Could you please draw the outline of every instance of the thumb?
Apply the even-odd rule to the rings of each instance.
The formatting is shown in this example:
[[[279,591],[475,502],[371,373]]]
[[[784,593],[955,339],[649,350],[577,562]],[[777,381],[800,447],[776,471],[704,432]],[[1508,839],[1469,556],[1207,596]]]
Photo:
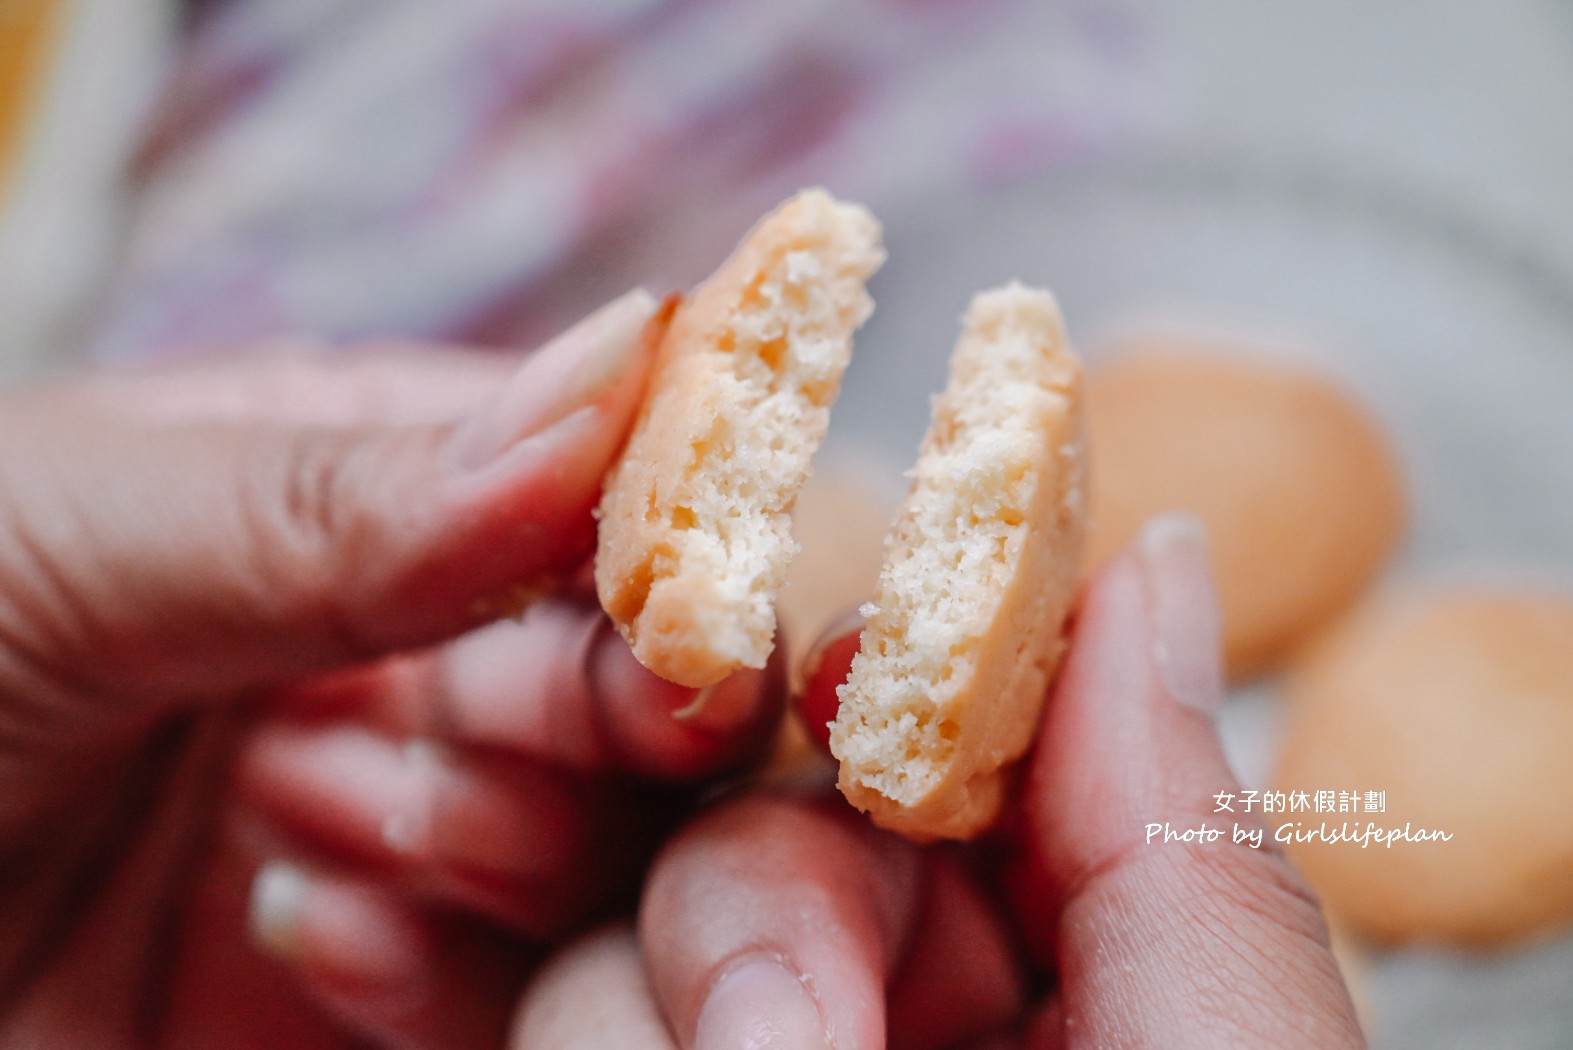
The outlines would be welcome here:
[[[1120,558],[1093,583],[1083,603],[1072,651],[1047,713],[1044,731],[1028,772],[1024,798],[1025,855],[1015,873],[1016,891],[1039,947],[1052,956],[1060,980],[1059,1007],[1067,1043],[1140,1047],[1275,1045],[1290,1031],[1300,1046],[1363,1046],[1349,996],[1330,952],[1319,906],[1267,833],[1256,843],[1248,835],[1262,826],[1235,800],[1233,813],[1215,811],[1239,792],[1212,722],[1221,695],[1217,614],[1200,523],[1176,514],[1150,522],[1134,553]]]
[[[340,664],[438,641],[507,612],[547,576],[572,569],[594,541],[591,509],[633,417],[666,312],[641,290],[613,302],[533,356],[488,402],[457,423],[429,426],[312,427],[262,420],[150,420],[142,413],[104,411],[102,401],[18,397],[0,418],[0,696],[27,696],[31,711],[89,709],[83,732],[146,721],[175,705],[241,691]]]

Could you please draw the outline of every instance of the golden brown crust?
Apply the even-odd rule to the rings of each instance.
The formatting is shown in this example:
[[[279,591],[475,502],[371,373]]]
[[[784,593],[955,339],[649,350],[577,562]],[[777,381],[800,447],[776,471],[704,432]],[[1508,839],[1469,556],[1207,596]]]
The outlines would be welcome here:
[[[695,687],[712,684],[739,667],[762,667],[774,643],[774,600],[793,550],[789,516],[796,491],[808,475],[809,457],[822,439],[849,354],[851,334],[873,309],[862,285],[883,259],[876,222],[863,209],[837,202],[821,191],[806,191],[761,221],[726,262],[676,312],[662,344],[643,409],[621,460],[609,475],[601,506],[595,581],[603,606],[644,665],[668,680]],[[727,481],[741,471],[749,476],[743,484]],[[733,486],[718,496],[717,483]]]
[[[690,467],[689,448],[700,439],[717,410],[713,403],[721,391],[709,380],[707,363],[695,352],[693,304],[678,307],[652,370],[651,388],[625,453],[609,477],[598,513],[601,519],[595,567],[597,590],[604,609],[633,647],[637,659],[669,680],[696,686],[718,681],[733,668],[707,643],[707,632],[696,621],[696,611],[720,605],[711,580],[699,574],[673,575],[677,555],[669,516],[647,517],[649,495],[679,489]]]

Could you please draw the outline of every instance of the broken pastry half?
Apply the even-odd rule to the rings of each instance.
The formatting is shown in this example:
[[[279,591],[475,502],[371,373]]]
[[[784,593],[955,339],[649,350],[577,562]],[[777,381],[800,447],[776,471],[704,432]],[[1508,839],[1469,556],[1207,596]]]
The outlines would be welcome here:
[[[936,401],[909,490],[886,542],[884,560],[861,640],[829,737],[844,795],[879,825],[917,839],[968,839],[987,829],[1001,808],[1008,771],[1033,740],[1048,686],[1063,649],[1062,630],[1077,585],[1084,529],[1081,364],[1066,346],[1058,307],[1050,293],[1014,285],[975,296],[952,358],[947,388]]]
[[[713,684],[740,667],[763,667],[775,643],[775,600],[797,548],[791,533],[790,511],[828,425],[829,411],[850,356],[852,335],[873,311],[864,283],[884,261],[879,225],[867,211],[815,189],[801,192],[761,220],[722,266],[677,308],[663,339],[642,411],[620,460],[609,475],[600,507],[595,574],[599,600],[642,664],[663,677],[692,688]]]

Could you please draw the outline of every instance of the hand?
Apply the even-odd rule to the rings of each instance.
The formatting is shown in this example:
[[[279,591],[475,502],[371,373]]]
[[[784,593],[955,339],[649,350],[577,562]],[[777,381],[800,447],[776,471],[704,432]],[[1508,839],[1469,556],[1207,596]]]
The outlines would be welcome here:
[[[1296,871],[1272,845],[1146,843],[1147,824],[1216,825],[1215,794],[1236,788],[1212,724],[1220,694],[1216,612],[1199,525],[1169,517],[1150,525],[1137,551],[1119,558],[1089,588],[1014,812],[999,836],[978,846],[919,848],[876,830],[835,797],[755,794],[721,804],[679,833],[662,851],[647,880],[637,932],[609,930],[568,950],[531,988],[515,1028],[515,1046],[673,1048],[938,1048],[1357,1046],[1364,1044],[1315,901]],[[853,648],[837,638],[810,677],[803,703],[823,721]],[[619,1007],[615,1024],[563,1008],[591,991]]]
[[[404,349],[326,359],[274,353],[224,365],[62,381],[0,401],[0,1045],[302,1048],[362,1045],[496,1047],[530,962],[566,930],[635,891],[646,854],[701,781],[733,770],[765,745],[783,696],[776,672],[738,674],[703,698],[642,671],[575,577],[594,541],[591,507],[638,406],[653,348],[655,302],[640,292],[618,301],[526,361]],[[515,621],[498,621],[554,579],[564,586]]]

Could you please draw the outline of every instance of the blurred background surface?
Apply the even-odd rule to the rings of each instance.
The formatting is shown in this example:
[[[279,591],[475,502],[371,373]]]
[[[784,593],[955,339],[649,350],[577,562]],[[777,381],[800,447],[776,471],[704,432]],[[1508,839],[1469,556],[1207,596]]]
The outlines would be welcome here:
[[[723,3],[718,0],[214,0],[0,0],[0,376],[17,377],[68,361],[124,362],[223,352],[244,342],[307,335],[323,346],[390,334],[527,346],[634,283],[683,288],[709,271],[753,217],[800,185],[818,183],[870,205],[885,223],[891,260],[872,288],[879,309],[859,341],[825,455],[899,467],[910,460],[969,293],[1012,278],[1051,286],[1095,367],[1103,345],[1136,330],[1225,337],[1341,376],[1390,428],[1414,503],[1410,536],[1391,572],[1573,586],[1573,39],[1573,5],[1555,0],[1287,4],[894,0]],[[1487,955],[1425,946],[1351,954],[1352,977],[1377,1047],[1573,1046],[1573,938],[1551,936]],[[1271,678],[1239,690],[1224,723],[1237,766],[1249,785],[1265,785],[1281,711]]]

